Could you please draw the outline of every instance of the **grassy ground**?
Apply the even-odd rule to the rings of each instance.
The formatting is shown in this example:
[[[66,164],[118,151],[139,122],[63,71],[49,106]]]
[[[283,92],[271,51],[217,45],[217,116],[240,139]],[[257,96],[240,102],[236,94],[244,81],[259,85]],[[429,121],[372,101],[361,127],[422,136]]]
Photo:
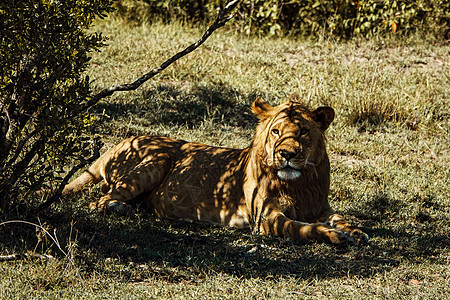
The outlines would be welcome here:
[[[93,187],[87,195],[69,197],[38,217],[27,220],[40,224],[58,238],[65,255],[42,232],[27,224],[15,223],[0,227],[0,254],[20,252],[52,255],[55,259],[29,259],[0,263],[0,299],[47,298],[106,299],[191,298],[258,299],[272,298],[301,299],[360,299],[364,298],[395,299],[448,299],[450,295],[450,244],[449,240],[450,188],[449,131],[450,103],[450,47],[430,44],[416,37],[409,40],[390,39],[341,43],[329,40],[307,42],[286,38],[274,39],[240,36],[226,30],[219,30],[200,49],[179,61],[136,92],[118,93],[93,110],[101,122],[93,134],[100,135],[105,143],[105,149],[127,136],[142,134],[156,134],[197,141],[219,146],[246,148],[252,136],[255,120],[248,112],[248,105],[258,95],[275,105],[292,93],[299,94],[310,107],[327,104],[335,108],[337,117],[327,134],[332,169],[331,204],[371,236],[371,244],[343,249],[320,243],[305,244],[282,239],[250,235],[249,231],[158,219],[137,207],[139,217],[134,220],[88,213],[87,204],[100,195],[98,187]],[[132,81],[201,36],[202,28],[183,28],[177,25],[160,25],[131,27],[116,20],[105,20],[93,28],[109,36],[109,45],[100,53],[94,53],[89,74],[98,88]]]

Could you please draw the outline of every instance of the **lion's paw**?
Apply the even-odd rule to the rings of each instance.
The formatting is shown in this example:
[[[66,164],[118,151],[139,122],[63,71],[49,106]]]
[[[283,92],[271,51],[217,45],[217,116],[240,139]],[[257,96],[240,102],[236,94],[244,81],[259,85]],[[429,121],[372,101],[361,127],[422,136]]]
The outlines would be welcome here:
[[[107,204],[106,209],[109,213],[110,212],[124,216],[131,217],[135,217],[135,212],[133,208],[129,205],[126,204],[126,203],[118,201],[114,201]]]
[[[329,228],[325,231],[324,236],[326,241],[336,245],[343,245],[354,244],[355,242],[354,238],[351,236],[346,234],[342,231],[338,229],[334,228]]]
[[[369,236],[365,233],[359,229],[356,228],[349,232],[349,236],[353,238],[353,239],[359,243],[368,243],[369,241]]]
[[[100,203],[96,201],[95,202],[91,202],[89,205],[89,207],[90,211],[95,212],[99,212],[103,211],[102,207],[98,204]]]
[[[131,217],[131,218],[135,217],[135,212],[133,208],[125,203],[120,201],[119,201],[112,200],[108,201],[91,202],[89,206],[92,212],[93,211],[108,213],[112,213],[117,214],[123,216]]]

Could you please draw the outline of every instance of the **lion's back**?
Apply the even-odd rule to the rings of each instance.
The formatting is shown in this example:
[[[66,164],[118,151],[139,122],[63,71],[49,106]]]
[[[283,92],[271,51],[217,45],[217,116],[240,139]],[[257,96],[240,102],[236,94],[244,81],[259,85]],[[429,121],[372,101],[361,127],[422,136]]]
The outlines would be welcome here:
[[[164,161],[168,166],[175,157],[179,156],[180,148],[187,142],[185,141],[166,137],[156,136],[139,136],[137,137],[131,137],[124,140],[106,152],[100,159],[100,172],[104,175],[105,181],[109,184],[113,184],[125,175],[130,177],[134,176],[129,172],[137,168],[137,166],[145,164],[146,162],[155,163],[159,161]]]

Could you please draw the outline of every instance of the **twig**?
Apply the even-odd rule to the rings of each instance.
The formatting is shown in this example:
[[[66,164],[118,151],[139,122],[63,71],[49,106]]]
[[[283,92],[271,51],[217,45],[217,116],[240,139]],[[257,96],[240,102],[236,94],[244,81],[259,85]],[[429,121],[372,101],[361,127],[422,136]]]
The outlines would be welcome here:
[[[132,83],[123,84],[106,88],[90,98],[90,100],[83,104],[77,112],[86,110],[96,104],[100,100],[111,95],[115,92],[120,91],[126,91],[135,90],[147,81],[165,69],[180,58],[192,52],[205,42],[212,33],[217,29],[225,25],[235,15],[231,13],[240,1],[241,0],[233,0],[226,5],[218,14],[213,24],[208,28],[200,39],[183,50],[179,52],[164,62],[158,67],[153,69],[136,80]]]
[[[27,135],[22,139],[21,139],[16,148],[14,151],[15,152],[14,156],[5,163],[5,166],[0,169],[0,172],[2,172],[7,168],[13,165],[14,162],[16,161],[20,154],[22,154],[22,150],[25,146],[28,141],[35,135],[38,133],[38,130],[33,130],[32,132]]]
[[[96,236],[97,232],[94,232],[94,233],[90,240],[89,241],[87,248],[90,248],[93,241]]]
[[[62,248],[56,236],[52,236],[46,229],[41,226],[37,224],[26,221],[20,220],[13,220],[11,221],[7,221],[0,223],[0,226],[15,223],[19,223],[31,225],[36,227],[40,229],[47,235],[48,235],[62,253],[67,257],[68,257],[68,255]],[[0,256],[0,261],[2,257],[7,259],[12,258],[9,260],[19,259],[23,258],[24,255],[27,256],[28,254],[11,254],[13,255]]]
[[[33,253],[15,253],[17,254],[5,255],[0,255],[0,261],[10,261],[21,260],[27,258],[47,259],[55,260],[55,257],[51,256],[52,255]]]

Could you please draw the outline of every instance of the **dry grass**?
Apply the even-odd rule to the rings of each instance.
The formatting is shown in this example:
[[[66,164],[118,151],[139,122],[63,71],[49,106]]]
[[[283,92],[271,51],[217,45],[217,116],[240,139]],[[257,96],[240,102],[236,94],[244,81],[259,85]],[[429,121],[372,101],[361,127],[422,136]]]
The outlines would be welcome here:
[[[0,228],[1,254],[19,251],[46,253],[55,256],[56,260],[28,260],[0,263],[0,299],[31,298],[146,299],[150,298],[265,299],[271,298],[414,299],[444,299],[450,297],[449,234],[450,193],[449,132],[450,48],[417,40],[354,41],[343,44],[328,40],[316,42],[287,39],[251,38],[220,30],[197,51],[182,59],[136,92],[116,94],[94,110],[101,122],[94,134],[100,135],[108,147],[129,135],[150,134],[166,135],[221,146],[245,148],[251,139],[255,120],[248,112],[248,104],[258,95],[273,103],[277,103],[292,93],[296,93],[311,107],[326,103],[336,108],[337,118],[327,133],[328,147],[332,160],[332,185],[330,199],[333,207],[346,214],[372,237],[368,246],[352,246],[344,251],[325,244],[315,243],[304,244],[285,240],[251,235],[248,231],[180,222],[160,220],[138,208],[138,219],[133,220],[87,213],[87,203],[100,195],[96,186],[87,195],[70,197],[39,217],[50,233],[54,230],[71,258],[65,257],[50,240],[38,239],[34,229],[16,225]],[[192,42],[201,34],[201,29],[155,24],[150,27],[130,27],[117,20],[106,20],[95,27],[110,37],[109,46],[100,53],[94,53],[89,74],[99,88],[130,81],[164,61],[168,56]]]

